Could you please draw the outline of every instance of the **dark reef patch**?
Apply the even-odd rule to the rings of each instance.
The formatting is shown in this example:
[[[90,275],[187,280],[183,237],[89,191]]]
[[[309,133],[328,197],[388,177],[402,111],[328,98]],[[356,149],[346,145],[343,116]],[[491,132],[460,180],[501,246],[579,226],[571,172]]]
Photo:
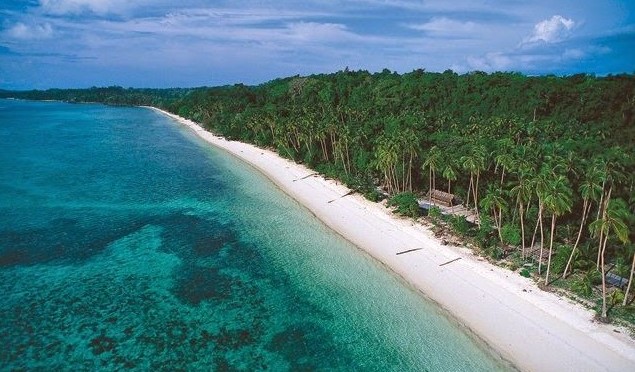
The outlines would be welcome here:
[[[94,355],[99,355],[108,352],[112,351],[116,348],[116,343],[114,339],[105,335],[103,332],[102,334],[90,340],[90,347]]]
[[[136,231],[145,225],[147,221],[111,216],[107,221],[97,217],[88,218],[76,219],[62,218],[51,220],[46,227],[33,228],[21,230],[0,230],[0,267],[9,267],[19,265],[32,265],[49,263],[58,261],[75,264],[85,261],[102,252],[111,243]]]
[[[236,243],[238,239],[238,235],[229,223],[222,223],[212,216],[205,216],[205,217],[189,214],[185,211],[181,211],[156,218],[151,222],[165,228],[162,237],[165,242],[164,246],[169,248],[180,257],[184,259],[188,259],[196,257],[205,257],[217,255],[224,246]]]
[[[351,357],[342,351],[344,350],[333,342],[331,335],[326,332],[325,329],[312,322],[305,322],[292,325],[280,332],[274,335],[267,346],[268,349],[282,356],[289,364],[294,371],[302,371],[325,370],[340,369],[347,365],[354,369],[356,365]],[[337,356],[333,355],[332,350],[338,350]]]

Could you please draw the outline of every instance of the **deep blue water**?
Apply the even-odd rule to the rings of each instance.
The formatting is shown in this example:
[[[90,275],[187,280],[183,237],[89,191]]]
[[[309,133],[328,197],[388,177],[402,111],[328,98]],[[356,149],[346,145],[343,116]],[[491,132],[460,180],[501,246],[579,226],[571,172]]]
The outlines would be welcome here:
[[[253,169],[200,141],[190,132],[151,110],[140,108],[115,108],[98,105],[0,100],[0,346],[0,369],[91,370],[308,370],[435,371],[498,370],[506,367],[402,281],[328,229]]]

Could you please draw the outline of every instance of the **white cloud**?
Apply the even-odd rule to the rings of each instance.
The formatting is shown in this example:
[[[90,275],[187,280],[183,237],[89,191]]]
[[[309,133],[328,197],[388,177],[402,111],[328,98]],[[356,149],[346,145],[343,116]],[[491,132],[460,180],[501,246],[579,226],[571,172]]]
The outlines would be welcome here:
[[[287,31],[290,38],[297,41],[326,42],[340,42],[354,38],[354,35],[350,33],[344,25],[327,23],[303,22],[289,24],[287,27]]]
[[[429,22],[418,25],[410,25],[409,27],[416,30],[423,31],[440,36],[454,36],[461,35],[468,36],[476,30],[477,24],[471,21],[465,22],[455,20],[445,17],[434,17]]]
[[[140,18],[129,20],[102,20],[96,23],[91,23],[94,29],[75,30],[86,35],[92,35],[97,39],[103,40],[107,39],[112,40],[124,37],[130,40],[130,34],[138,39],[159,40],[163,43],[186,39],[189,46],[196,42],[224,44],[253,48],[259,46],[278,50],[282,49],[307,50],[317,45],[334,46],[352,42],[356,45],[380,44],[393,45],[395,40],[388,37],[359,34],[351,31],[346,25],[337,23],[325,23],[305,21],[286,21],[297,16],[286,14],[278,16],[264,12],[254,18],[237,13],[235,17],[220,17],[214,12],[189,12],[185,13],[172,13],[162,17]],[[256,18],[268,20],[263,24],[255,21]],[[70,27],[82,27],[75,24]]]
[[[568,43],[560,43],[567,41],[578,24],[574,20],[558,15],[552,17],[539,22],[535,25],[531,34],[523,38],[521,42],[513,48],[486,53],[476,56],[472,55],[465,58],[465,64],[463,70],[502,71],[517,70],[530,71],[546,65],[555,66],[561,66],[569,61],[581,60],[600,52],[588,47],[574,47]]]
[[[234,8],[191,8],[189,9],[181,9],[169,12],[165,16],[166,19],[172,19],[181,22],[213,22],[214,25],[243,25],[256,24],[268,22],[277,22],[298,19],[306,19],[324,15],[323,13],[313,12],[305,12],[288,10],[261,8],[246,9]]]
[[[21,22],[17,22],[13,27],[9,28],[6,32],[8,36],[14,39],[25,40],[36,40],[47,39],[53,36],[53,30],[52,26],[48,23],[39,24],[33,25],[28,25]]]
[[[533,33],[522,42],[527,43],[535,43],[537,42],[554,43],[564,40],[570,35],[570,32],[576,24],[572,19],[565,18],[559,15],[554,15],[549,19],[543,20],[535,25]]]
[[[513,65],[514,61],[510,56],[503,53],[497,52],[491,52],[493,53],[488,53],[481,57],[475,57],[471,56],[467,58],[467,62],[470,70],[491,71],[506,71]]]
[[[123,0],[39,0],[40,8],[46,13],[58,15],[71,14],[80,14],[86,12],[102,15],[109,14],[122,14],[129,8],[135,5],[139,5],[137,1]]]

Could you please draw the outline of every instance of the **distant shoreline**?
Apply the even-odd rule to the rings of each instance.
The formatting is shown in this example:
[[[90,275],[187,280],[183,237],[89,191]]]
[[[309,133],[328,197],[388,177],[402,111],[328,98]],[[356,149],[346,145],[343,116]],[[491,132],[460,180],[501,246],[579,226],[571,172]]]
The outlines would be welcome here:
[[[259,170],[286,193],[295,199],[331,228],[384,264],[448,312],[504,358],[521,370],[549,371],[576,370],[635,370],[635,342],[624,334],[614,332],[614,326],[591,322],[594,314],[590,311],[548,292],[541,291],[531,280],[483,261],[466,249],[442,245],[421,225],[395,217],[381,205],[366,200],[359,195],[346,195],[350,190],[342,185],[314,174],[312,170],[282,158],[273,152],[240,142],[226,140],[207,131],[194,122],[153,107],[142,106],[156,111],[190,128],[200,137],[211,144],[228,152]],[[418,248],[422,248],[400,256],[396,253]]]

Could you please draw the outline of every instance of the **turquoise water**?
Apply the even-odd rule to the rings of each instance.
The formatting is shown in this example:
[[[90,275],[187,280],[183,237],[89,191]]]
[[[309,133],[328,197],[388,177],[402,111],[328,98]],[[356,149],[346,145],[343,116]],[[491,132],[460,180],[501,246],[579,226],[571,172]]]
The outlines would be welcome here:
[[[322,225],[313,216],[252,169],[220,151],[210,147],[174,122],[148,109],[0,100],[0,315],[0,369],[93,370],[307,370],[432,371],[501,370],[507,368],[424,299],[366,255]]]

